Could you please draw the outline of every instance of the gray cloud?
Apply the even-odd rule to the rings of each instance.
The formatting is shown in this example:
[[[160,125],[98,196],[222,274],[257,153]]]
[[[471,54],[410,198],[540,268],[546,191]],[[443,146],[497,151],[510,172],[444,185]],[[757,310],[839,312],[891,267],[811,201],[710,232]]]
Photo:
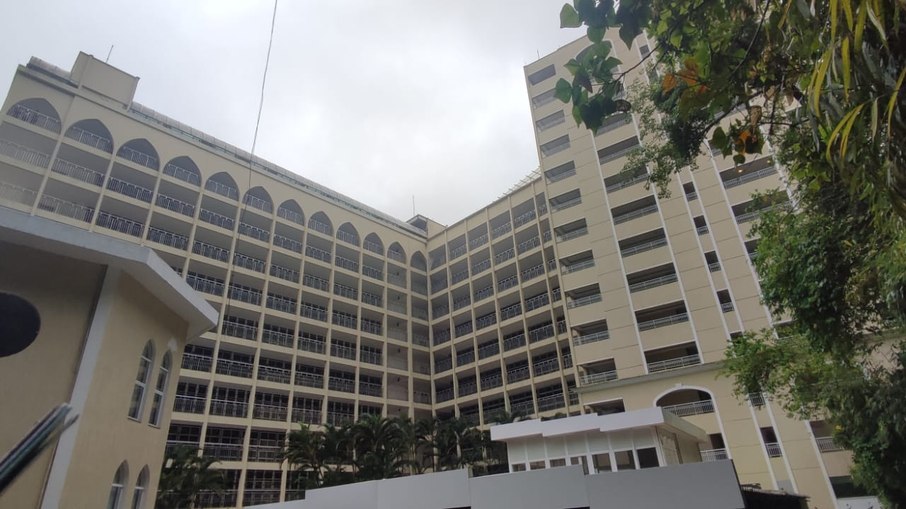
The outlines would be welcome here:
[[[307,2],[283,0],[279,7],[264,109],[256,154],[397,217],[411,217],[413,195],[417,211],[447,225],[489,203],[538,165],[522,66],[583,34],[558,28],[558,11],[564,0],[484,1],[378,0]],[[0,1],[0,13],[29,23],[8,23],[0,53],[0,89],[7,89],[15,66],[33,55],[67,69],[80,49],[104,59],[111,44],[115,45],[109,63],[141,77],[137,101],[242,148],[250,149],[272,6],[271,1],[173,0],[152,2],[97,0],[90,5],[60,0]]]

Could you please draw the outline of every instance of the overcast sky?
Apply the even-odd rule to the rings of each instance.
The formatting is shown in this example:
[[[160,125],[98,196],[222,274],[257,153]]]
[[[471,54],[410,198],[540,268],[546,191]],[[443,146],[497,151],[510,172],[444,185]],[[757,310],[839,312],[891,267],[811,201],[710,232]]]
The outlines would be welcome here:
[[[324,0],[318,1],[280,0],[261,126],[255,154],[403,220],[411,217],[413,195],[417,212],[448,225],[485,206],[538,166],[522,66],[583,35],[581,31],[559,29],[558,12],[564,0]],[[0,90],[7,91],[16,66],[33,55],[68,70],[80,50],[103,59],[114,44],[109,63],[140,77],[136,101],[243,149],[250,150],[273,2],[213,0],[126,1],[0,0],[0,10],[5,20],[0,48]]]

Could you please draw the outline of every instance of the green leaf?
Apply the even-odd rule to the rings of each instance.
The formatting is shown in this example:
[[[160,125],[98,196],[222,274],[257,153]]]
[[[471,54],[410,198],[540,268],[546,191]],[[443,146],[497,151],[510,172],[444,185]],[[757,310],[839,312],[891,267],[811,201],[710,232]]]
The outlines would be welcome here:
[[[722,152],[727,146],[729,142],[727,135],[722,127],[717,127],[714,132],[710,141],[710,143],[713,147],[721,149]]]
[[[606,32],[604,28],[598,28],[589,26],[587,30],[587,36],[589,40],[596,43],[600,43],[603,39]]]
[[[574,7],[568,4],[564,4],[560,13],[560,28],[576,28],[581,26],[582,24],[578,13]]]
[[[572,94],[572,85],[566,79],[560,78],[555,86],[555,97],[565,103],[570,102]]]
[[[745,163],[746,158],[744,154],[736,154],[733,156],[733,160],[736,165],[740,165]]]

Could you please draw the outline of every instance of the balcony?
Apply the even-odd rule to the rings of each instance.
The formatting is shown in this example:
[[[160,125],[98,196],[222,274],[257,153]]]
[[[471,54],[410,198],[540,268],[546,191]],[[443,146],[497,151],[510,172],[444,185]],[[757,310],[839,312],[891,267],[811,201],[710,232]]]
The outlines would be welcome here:
[[[134,184],[112,177],[107,180],[107,189],[150,204],[153,195],[153,191],[144,187]]]
[[[377,397],[382,397],[383,393],[382,385],[377,383],[359,381],[359,394],[362,395]]]
[[[467,252],[467,248],[465,244],[450,248],[450,260],[454,259],[461,256]]]
[[[559,362],[556,357],[552,357],[535,363],[534,362],[532,366],[535,376],[539,376],[561,370],[560,369]]]
[[[533,209],[525,212],[514,218],[513,222],[516,228],[526,224],[536,218],[537,215],[535,210]]]
[[[630,187],[643,181],[647,181],[649,177],[647,173],[643,171],[643,172],[633,175],[616,175],[621,178],[615,179],[612,177],[605,179],[606,190],[608,193],[613,192]]]
[[[201,185],[200,177],[197,173],[186,169],[172,163],[169,163],[164,166],[163,173],[188,183],[196,185]]]
[[[383,300],[382,296],[363,291],[361,294],[361,302],[374,306],[379,307],[383,306]],[[400,313],[405,314],[405,307]],[[425,314],[424,318],[426,319],[427,315]],[[415,309],[412,311],[415,312]]]
[[[199,220],[203,221],[210,224],[232,231],[234,227],[235,221],[234,219],[202,208],[199,212]]]
[[[58,157],[54,162],[51,169],[56,173],[68,176],[80,181],[97,186],[102,186],[104,179],[104,174],[65,160]]]
[[[360,360],[363,362],[375,365],[383,365],[383,357],[381,352],[377,352],[362,350],[360,353]],[[404,365],[401,369],[405,369]]]
[[[477,274],[489,269],[491,267],[491,263],[490,259],[485,259],[471,266],[471,271],[473,275]]]
[[[372,267],[367,265],[362,265],[362,275],[378,280],[383,281],[384,277],[383,271],[380,269]]]
[[[527,415],[531,415],[535,413],[535,409],[534,404],[532,400],[526,400],[528,401],[511,402],[511,414]]]
[[[563,265],[562,268],[563,273],[566,274],[571,273],[590,268],[595,266],[595,262],[594,258],[589,258],[589,259],[567,265]]]
[[[475,358],[475,353],[471,349],[464,352],[457,354],[456,359],[456,366],[462,366],[474,362]]]
[[[474,380],[471,382],[459,384],[458,388],[460,397],[475,394],[478,389],[476,382]]]
[[[514,248],[509,248],[495,255],[495,263],[499,264],[504,262],[515,257],[516,255]]]
[[[243,287],[231,284],[229,287],[228,298],[239,301],[255,305],[260,305],[261,301],[262,293],[261,291]]]
[[[492,238],[497,238],[511,231],[512,229],[512,224],[508,222],[504,224],[496,227],[492,231]]]
[[[305,246],[305,252],[306,256],[328,263],[330,263],[331,259],[331,255],[328,251],[317,248],[310,245]]]
[[[326,341],[323,339],[314,339],[306,337],[300,337],[298,341],[297,349],[313,353],[324,354],[326,350]]]
[[[354,272],[358,272],[359,268],[359,262],[337,255],[335,258],[335,266]]]
[[[609,370],[607,371],[583,373],[580,378],[582,385],[589,385],[617,380],[618,375],[616,370]]]
[[[504,339],[504,350],[507,351],[524,346],[526,343],[525,335],[521,333],[514,336]]]
[[[521,242],[517,245],[517,250],[520,255],[534,248],[541,246],[542,243],[540,237],[536,236],[525,241]]]
[[[499,344],[496,340],[492,343],[478,346],[478,355],[479,359],[484,359],[500,353],[500,348]]]
[[[157,206],[189,217],[193,217],[195,212],[195,205],[173,198],[163,194],[158,194],[155,202]]]
[[[256,445],[253,431],[252,441],[248,450],[248,462],[282,462],[283,458],[283,444],[274,440],[261,440]],[[258,491],[246,489],[245,493],[248,495],[250,491]],[[263,445],[261,442],[266,443],[270,445]],[[271,419],[274,420],[284,420],[282,419]],[[279,491],[277,493],[279,499]]]
[[[516,368],[508,368],[506,372],[507,378],[507,383],[513,383],[524,380],[528,379],[530,376],[529,368],[527,364]]]
[[[580,195],[565,201],[556,203],[551,205],[551,210],[554,212],[561,211],[575,206],[581,204],[582,200]]]
[[[342,378],[330,376],[328,379],[328,389],[336,391],[351,393],[355,393],[355,381],[352,379]]]
[[[267,213],[273,213],[273,203],[250,194],[246,194],[242,202],[249,206]]]
[[[649,373],[659,372],[682,368],[701,364],[701,360],[699,354],[694,354],[676,358],[650,362],[647,363]]]
[[[291,372],[289,369],[263,365],[259,365],[258,370],[258,379],[260,380],[272,382],[289,384],[291,381]]]
[[[203,414],[205,409],[206,399],[202,397],[198,397],[182,395],[177,394],[174,401],[173,411],[177,412],[197,414]]]
[[[295,299],[285,297],[272,294],[268,294],[266,301],[266,306],[267,308],[283,312],[293,314],[295,313],[297,303]]]
[[[702,450],[700,453],[703,462],[709,462],[730,459],[726,448],[720,448],[718,449]]]
[[[258,419],[274,421],[285,421],[288,415],[288,408],[284,406],[264,405],[256,403],[253,408],[253,418]],[[250,446],[250,456],[251,454],[251,448]]]
[[[498,292],[502,292],[513,287],[517,286],[519,282],[517,276],[513,275],[515,276],[510,276],[499,280],[497,287]]]
[[[702,400],[667,406],[662,406],[663,410],[672,413],[678,417],[684,417],[705,414],[714,412],[713,400]]]
[[[573,339],[573,343],[577,346],[589,343],[606,340],[610,338],[609,330],[603,330],[578,336]]]
[[[294,384],[300,386],[319,388],[324,388],[324,376],[320,374],[297,371],[295,373]]]
[[[474,301],[479,301],[489,297],[493,295],[494,291],[493,285],[491,285],[486,287],[476,290],[474,294]]]
[[[330,349],[330,356],[341,358],[353,360],[356,358],[356,351],[354,347],[332,343]]]
[[[211,415],[215,415],[231,417],[245,418],[248,413],[248,404],[244,402],[224,400],[217,400],[215,399],[211,401],[210,412]],[[240,447],[240,454],[241,457],[241,444]]]
[[[26,163],[41,168],[47,168],[51,157],[48,155],[17,144],[6,140],[0,140],[0,154]]]
[[[432,399],[429,392],[413,390],[413,401],[417,403],[430,404],[432,403]]]
[[[580,307],[592,304],[598,302],[602,302],[602,295],[599,293],[584,296],[576,299],[571,300],[567,302],[567,308],[571,309]]]
[[[517,302],[517,303],[504,307],[500,309],[501,321],[504,321],[518,316],[522,314],[522,308],[521,304]]]
[[[242,444],[208,442],[204,444],[203,451],[203,455],[226,461],[241,461],[242,458],[243,448]]]
[[[538,401],[538,411],[541,412],[552,410],[565,407],[565,402],[562,394],[552,394],[554,395],[539,396]]]
[[[9,115],[22,121],[53,132],[58,133],[61,131],[61,125],[59,119],[54,118],[17,103],[9,112]]]
[[[156,171],[159,167],[159,162],[157,158],[144,152],[137,150],[126,145],[120,147],[117,153],[118,157],[125,159],[137,164],[151,169]]]
[[[464,269],[451,275],[451,284],[455,284],[462,281],[468,279],[469,273],[468,269]]]
[[[670,274],[643,281],[629,285],[629,291],[632,293],[669,284],[677,281],[677,274],[675,273]]]
[[[502,386],[503,384],[503,378],[500,372],[497,372],[490,375],[481,375],[480,380],[481,389],[486,391],[487,390]]]
[[[205,189],[225,197],[236,200],[239,200],[239,194],[237,189],[231,186],[209,179],[205,184]]]
[[[577,238],[585,235],[589,232],[586,226],[582,226],[582,227],[560,234],[556,236],[558,242],[563,242]]]
[[[296,423],[300,422],[311,425],[312,424],[321,424],[321,411],[307,408],[294,408],[292,411],[292,421]]]
[[[728,189],[739,186],[743,184],[769,176],[777,173],[776,168],[772,166],[748,173],[741,176],[723,181],[724,188]]]
[[[469,245],[470,249],[474,249],[487,243],[489,239],[488,233],[485,233],[469,241]]]
[[[255,341],[257,337],[257,326],[255,326],[224,320],[222,327],[221,333],[230,336]]]
[[[141,237],[144,227],[142,223],[101,211],[98,215],[96,223],[97,225],[105,228],[132,236]]]
[[[435,346],[449,341],[451,340],[451,334],[449,329],[445,329],[437,332],[433,335],[433,342]]]
[[[657,212],[659,207],[655,204],[654,204],[622,214],[613,218],[613,224],[619,224],[624,223],[637,218],[640,217]]]
[[[546,339],[555,336],[554,328],[552,324],[546,325],[529,330],[528,336],[530,343],[532,343]]]
[[[299,282],[300,274],[297,270],[285,267],[273,263],[270,265],[269,274],[272,276],[289,281],[297,283]]]
[[[830,452],[840,451],[844,449],[838,445],[834,442],[833,437],[828,436],[826,437],[815,437],[816,444],[820,452],[825,453]]]
[[[188,274],[186,280],[187,284],[197,291],[214,295],[220,296],[223,294],[225,285],[223,281],[218,280],[200,275]]]
[[[270,233],[269,231],[246,223],[240,222],[237,230],[239,234],[259,240],[266,243],[270,241]]]
[[[104,152],[111,153],[113,145],[112,141],[108,139],[73,125],[68,128],[64,136]]]
[[[348,424],[352,424],[354,421],[354,415],[349,413],[343,412],[328,411],[326,415],[326,423],[335,426],[342,426]]]
[[[492,313],[476,318],[475,323],[475,327],[480,330],[484,328],[489,327],[497,323],[497,318],[496,313]]]
[[[358,300],[358,289],[338,283],[334,283],[334,294],[343,297],[354,300]],[[327,281],[326,280],[322,280],[326,285]]]
[[[680,323],[686,322],[689,320],[688,313],[681,313],[645,321],[640,321],[638,324],[639,331],[644,331]]]
[[[452,356],[447,358],[438,360],[435,363],[435,373],[440,373],[452,369]]]
[[[470,321],[455,326],[455,334],[457,338],[464,335],[473,332],[473,326],[471,321]]]
[[[665,236],[657,239],[633,245],[621,250],[620,252],[623,257],[628,257],[643,252],[655,249],[667,245],[667,240]]]
[[[253,371],[253,365],[247,362],[243,362],[226,359],[218,359],[216,367],[216,373],[221,374],[245,378],[251,378]]]
[[[236,252],[233,256],[233,265],[261,273],[264,273],[266,264],[263,260]]]
[[[208,258],[228,263],[230,251],[226,249],[199,241],[196,240],[193,244],[192,252]]]
[[[332,324],[354,329],[358,328],[357,327],[357,317],[354,315],[344,313],[336,311],[334,311],[332,315]]]
[[[782,457],[783,453],[782,454],[782,449],[779,443],[775,442],[766,442],[765,447],[769,457]]]
[[[150,241],[183,250],[187,248],[189,240],[186,236],[177,234],[153,227],[149,227],[147,237]]]
[[[520,272],[520,276],[523,282],[545,274],[545,268],[543,263],[528,268]]]
[[[454,398],[454,391],[452,387],[444,389],[440,390],[439,389],[436,393],[435,403],[438,403],[451,400]]]

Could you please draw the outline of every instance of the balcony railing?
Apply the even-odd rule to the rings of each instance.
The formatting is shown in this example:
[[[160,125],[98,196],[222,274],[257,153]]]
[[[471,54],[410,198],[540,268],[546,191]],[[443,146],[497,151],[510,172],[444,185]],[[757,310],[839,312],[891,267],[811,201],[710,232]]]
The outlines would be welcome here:
[[[328,377],[328,389],[342,392],[353,393],[355,392],[355,381],[351,379],[341,378],[330,376],[332,377]]]
[[[294,423],[317,424],[321,424],[321,411],[307,408],[294,408],[292,411],[292,419]]]
[[[228,489],[215,492],[208,490],[202,490],[198,492],[197,505],[198,509],[229,507],[235,507],[237,504],[238,494],[238,490],[234,489]]]
[[[476,318],[475,325],[476,329],[482,329],[488,327],[497,323],[497,318],[496,313],[492,313]]]
[[[724,448],[718,448],[720,449],[701,450],[701,457],[703,462],[709,462],[729,459],[728,451]]]
[[[544,264],[539,264],[528,268],[520,272],[520,276],[523,281],[529,280],[542,275],[545,273],[545,269]]]
[[[248,462],[282,462],[283,458],[283,449],[282,444],[278,445],[267,445],[255,444],[254,436],[248,450]],[[247,496],[250,491],[255,492],[258,490],[249,490],[247,488],[245,492]],[[269,444],[273,442],[272,440],[264,441]],[[283,419],[274,419],[278,421]],[[277,493],[279,496],[279,491]]]
[[[757,180],[767,176],[777,174],[777,169],[771,166],[741,176],[723,181],[724,189],[729,189],[751,181]]]
[[[471,271],[473,275],[477,274],[486,270],[491,267],[491,263],[490,259],[485,259],[471,266]]]
[[[148,203],[152,201],[153,191],[144,187],[112,177],[107,180],[107,189],[139,200]]]
[[[618,375],[616,370],[610,370],[606,371],[585,373],[581,375],[581,381],[582,385],[588,385],[616,380]]]
[[[714,413],[714,405],[712,400],[703,400],[701,401],[696,401],[679,404],[664,406],[662,407],[664,411],[670,412],[679,417],[683,417],[710,413]]]
[[[199,220],[203,221],[210,224],[232,231],[234,227],[235,221],[234,219],[202,208],[199,212]]]
[[[553,324],[549,324],[544,326],[533,329],[528,332],[529,341],[532,343],[555,336]]]
[[[383,271],[380,269],[372,267],[368,265],[362,265],[362,274],[368,277],[379,280],[383,280]]]
[[[305,224],[303,215],[297,212],[287,208],[283,207],[278,207],[277,212],[277,216],[284,219],[302,226]]]
[[[666,237],[665,237],[634,245],[621,250],[621,254],[624,258],[632,255],[651,250],[667,245],[667,241]]]
[[[582,200],[580,195],[571,199],[551,205],[551,210],[555,212],[567,209],[577,205],[581,204]]]
[[[448,358],[442,359],[435,361],[435,372],[438,373],[446,371],[452,369],[452,357]]]
[[[521,242],[517,245],[517,250],[519,254],[525,253],[525,252],[541,245],[542,243],[540,237],[536,236],[525,241]]]
[[[177,165],[169,163],[163,167],[163,173],[191,184],[200,185],[200,177],[196,172],[190,171]]]
[[[33,205],[37,194],[35,190],[29,189],[5,182],[0,182],[0,198],[12,201],[30,206]],[[88,219],[82,219],[90,222],[90,214]],[[47,208],[39,206],[41,208],[47,211]]]
[[[504,321],[518,316],[522,314],[522,308],[521,304],[517,302],[517,303],[504,307],[500,309],[501,321]]]
[[[324,354],[326,350],[326,341],[322,339],[323,340],[316,340],[309,338],[303,337],[299,337],[297,347],[299,350],[311,352],[313,353]]]
[[[507,233],[512,230],[512,224],[508,222],[496,227],[492,231],[492,238],[496,238]]]
[[[555,357],[552,358],[546,359],[535,363],[534,362],[532,366],[535,376],[538,376],[550,373],[556,371],[560,370],[559,360]]]
[[[215,246],[196,240],[193,244],[193,253],[224,262],[229,261],[229,250],[216,246]]]
[[[571,300],[567,302],[567,308],[575,308],[585,306],[594,303],[602,301],[602,295],[599,293],[584,296],[576,299]]]
[[[296,385],[317,388],[324,388],[324,377],[322,374],[308,373],[309,372],[296,371],[295,373],[294,384]]]
[[[345,424],[351,424],[354,420],[354,416],[355,415],[343,412],[328,411],[326,415],[326,423],[335,426],[341,426]]]
[[[479,359],[487,358],[497,354],[500,352],[500,348],[499,343],[496,342],[482,346],[479,346],[478,353]]]
[[[437,403],[446,401],[454,399],[454,392],[452,387],[450,388],[437,391],[435,401]]]
[[[689,319],[688,313],[685,312],[645,321],[640,321],[638,325],[639,332],[680,323],[687,322]]]
[[[564,398],[562,394],[552,394],[554,395],[542,396],[538,398],[538,411],[541,412],[555,409],[564,407],[565,403]]]
[[[98,215],[96,223],[99,226],[130,235],[141,238],[144,226],[142,223],[101,211]]]
[[[347,346],[334,343],[332,343],[330,350],[330,355],[336,357],[355,360],[356,356],[356,351],[354,347]]]
[[[97,186],[101,186],[104,180],[104,174],[77,164],[65,160],[58,157],[54,162],[51,169],[56,173],[68,176],[83,182]]]
[[[258,259],[238,252],[233,254],[233,265],[261,273],[265,272],[265,264],[264,260]]]
[[[529,378],[530,374],[528,365],[524,365],[516,368],[510,369],[508,368],[506,372],[507,378],[507,383],[512,383],[524,380]]]
[[[381,384],[359,381],[359,394],[364,395],[377,397],[381,397],[383,394],[383,389]]]
[[[37,167],[47,168],[51,157],[48,155],[26,147],[6,140],[0,140],[0,154],[10,157]]]
[[[156,205],[171,211],[176,212],[189,217],[193,217],[195,212],[195,205],[168,196],[163,194],[158,194],[158,195],[155,201]]]
[[[573,342],[576,346],[584,344],[589,343],[606,340],[610,338],[609,330],[603,330],[578,336],[573,339]]]
[[[643,181],[647,181],[649,177],[648,174],[643,172],[643,173],[625,178],[625,179],[606,186],[606,192],[612,192],[626,188],[630,187],[638,183]]]
[[[517,276],[513,275],[499,280],[497,287],[499,293],[505,290],[509,289],[518,285],[518,280]]]
[[[360,329],[361,331],[370,333],[378,336],[382,335],[382,324],[379,322],[363,318],[362,317],[360,324]]]
[[[783,455],[781,447],[779,443],[775,442],[766,442],[765,447],[769,457],[780,457]]]
[[[535,409],[534,404],[532,400],[526,400],[528,401],[511,402],[511,413],[516,414],[527,415],[531,415],[535,413]]]
[[[720,305],[722,312],[730,312],[734,310],[734,306],[732,302],[724,302],[720,304]]]
[[[325,308],[315,305],[309,304],[302,302],[300,309],[300,315],[304,317],[309,318],[320,321],[327,321],[327,312]]]
[[[187,369],[205,372],[210,372],[213,361],[212,357],[184,352],[181,365],[183,369]]]
[[[252,195],[247,193],[242,201],[249,206],[268,213],[273,213],[273,204],[268,201]]]
[[[295,299],[280,296],[272,294],[268,294],[266,301],[266,306],[271,309],[288,313],[294,314],[296,310],[296,305],[297,303]]]
[[[237,230],[239,234],[246,236],[265,242],[269,242],[270,238],[270,232],[262,228],[251,225],[246,223],[240,222]]]
[[[695,365],[701,364],[701,360],[698,354],[694,354],[676,358],[650,362],[647,363],[649,373],[659,372],[664,371],[682,368]]]
[[[149,227],[147,237],[150,241],[170,246],[175,248],[184,250],[187,248],[189,239],[186,236],[177,234],[153,227]]]
[[[589,259],[568,265],[563,265],[562,270],[564,274],[576,272],[581,270],[595,266],[595,262],[594,258],[589,258]]]
[[[828,436],[826,437],[815,437],[818,448],[820,452],[833,452],[843,450],[843,448],[838,445],[834,442],[833,437]]]
[[[363,362],[376,365],[383,365],[383,357],[381,353],[377,352],[362,350],[360,353],[360,360]]]
[[[271,366],[259,365],[258,370],[258,379],[261,380],[279,383],[284,383],[289,384],[291,381],[291,370],[284,368],[280,368]]]
[[[159,169],[159,162],[157,158],[151,155],[124,145],[120,147],[117,153],[118,157],[125,159],[145,167],[155,170]]]
[[[488,390],[494,388],[499,387],[503,385],[503,378],[500,372],[493,373],[495,374],[480,377],[480,384],[482,390]]]
[[[517,228],[527,223],[532,220],[537,216],[536,211],[533,209],[519,215],[519,216],[515,217],[513,223]]]
[[[262,296],[262,291],[251,289],[231,284],[228,291],[228,298],[255,305],[260,305]]]
[[[466,245],[464,244],[450,249],[450,258],[451,260],[460,256],[466,253],[467,249]]]
[[[504,350],[507,351],[526,345],[525,335],[520,333],[520,334],[504,339]]]
[[[9,111],[9,115],[25,122],[48,130],[57,133],[61,131],[61,125],[59,119],[54,118],[22,105],[17,104]]]
[[[222,334],[230,336],[254,341],[257,336],[257,327],[250,325],[233,322],[234,321],[224,320],[222,327]]]
[[[495,255],[495,263],[499,264],[504,262],[515,257],[516,253],[514,248],[509,248]]]
[[[217,359],[216,373],[221,374],[245,378],[252,378],[253,365],[247,362],[243,362],[226,359]]]
[[[310,219],[308,225],[310,229],[311,229],[329,236],[332,235],[332,230],[331,226],[319,221],[315,219]]]
[[[432,400],[430,392],[414,390],[413,393],[413,401],[417,403],[431,404]]]
[[[67,130],[64,136],[107,153],[111,153],[113,144],[111,140],[75,126],[71,126]]]
[[[613,220],[614,224],[620,224],[658,211],[658,206],[655,204],[648,206],[625,213],[614,217]]]
[[[677,274],[675,273],[670,274],[643,281],[629,285],[630,292],[636,292],[669,284],[677,281]]]
[[[197,414],[204,414],[206,399],[203,397],[198,397],[181,395],[177,394],[174,401],[173,411],[177,412]]]
[[[557,242],[563,242],[580,237],[586,235],[588,231],[587,227],[583,226],[574,230],[557,235]]]
[[[210,412],[211,415],[216,415],[232,417],[239,417],[243,418],[247,416],[248,412],[248,404],[244,402],[224,400],[215,400],[217,399],[211,401]],[[241,454],[241,445],[240,448],[240,456]]]
[[[288,415],[288,408],[284,406],[267,405],[256,403],[253,407],[253,418],[258,419],[276,421],[285,421]]]
[[[205,189],[215,193],[235,200],[239,200],[239,194],[237,189],[231,186],[209,179],[205,184]]]
[[[336,311],[334,311],[332,317],[332,324],[338,325],[349,328],[356,329],[357,327],[357,317],[353,315],[344,314]]]
[[[203,453],[206,456],[212,457],[220,460],[231,461],[240,461],[242,458],[243,448],[242,444],[222,443],[208,442],[204,444]],[[213,506],[217,508],[221,506]]]
[[[359,265],[358,262],[338,255],[335,258],[335,265],[342,268],[355,272],[358,272]]]
[[[459,384],[458,388],[460,397],[469,395],[477,393],[478,388],[476,383],[474,380],[471,382]]]

